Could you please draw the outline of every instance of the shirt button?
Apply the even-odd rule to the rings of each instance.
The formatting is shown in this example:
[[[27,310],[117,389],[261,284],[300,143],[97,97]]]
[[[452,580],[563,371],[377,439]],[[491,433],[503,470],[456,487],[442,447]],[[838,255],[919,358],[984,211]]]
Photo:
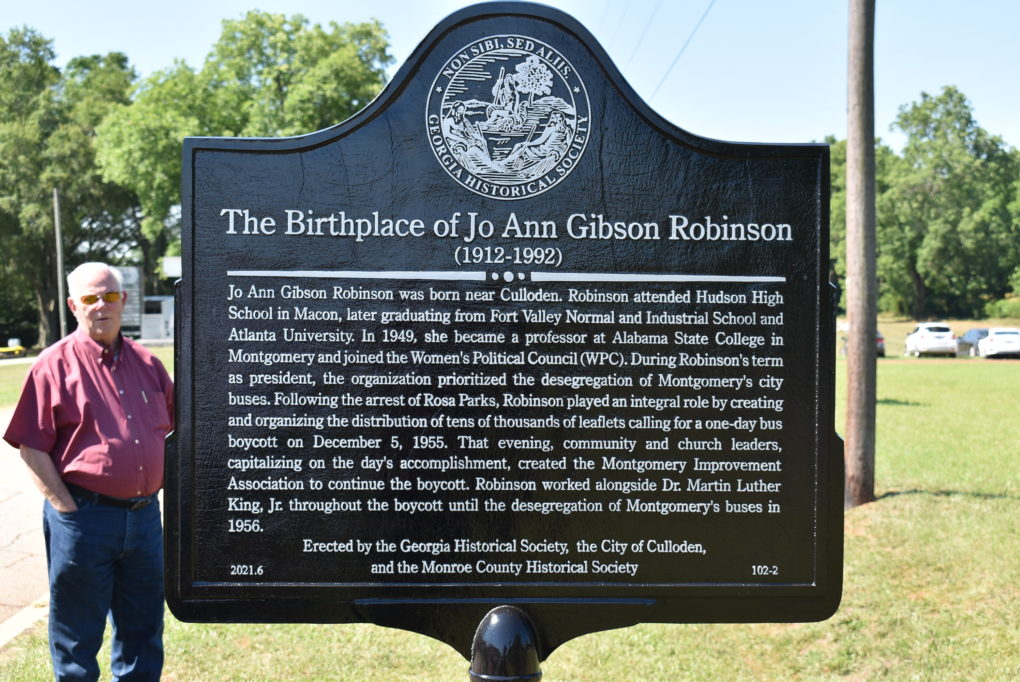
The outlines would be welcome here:
[[[139,466],[138,469],[140,471],[142,471],[144,468],[141,466]]]
[[[134,442],[135,444],[139,444],[139,440],[137,439],[135,439]]]
[[[122,388],[120,391],[119,389],[119,394],[122,395],[124,394],[124,390]]]
[[[128,418],[126,419],[130,419],[133,417],[129,414],[125,416]]]

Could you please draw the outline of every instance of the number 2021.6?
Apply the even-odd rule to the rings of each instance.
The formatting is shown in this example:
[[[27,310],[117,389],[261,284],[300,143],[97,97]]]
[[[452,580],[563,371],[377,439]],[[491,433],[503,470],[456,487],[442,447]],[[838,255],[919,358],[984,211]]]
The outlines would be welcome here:
[[[230,576],[261,576],[264,572],[264,567],[261,565],[239,564],[230,564]]]

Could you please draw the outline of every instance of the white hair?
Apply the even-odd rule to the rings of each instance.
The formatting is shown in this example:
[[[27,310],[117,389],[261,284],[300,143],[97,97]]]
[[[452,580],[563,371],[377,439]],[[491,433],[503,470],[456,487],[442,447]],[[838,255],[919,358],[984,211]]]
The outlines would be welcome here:
[[[67,275],[68,294],[73,297],[77,295],[79,291],[79,283],[87,276],[101,270],[105,270],[112,274],[117,282],[118,290],[123,291],[123,275],[118,269],[102,262],[87,262],[78,266]]]

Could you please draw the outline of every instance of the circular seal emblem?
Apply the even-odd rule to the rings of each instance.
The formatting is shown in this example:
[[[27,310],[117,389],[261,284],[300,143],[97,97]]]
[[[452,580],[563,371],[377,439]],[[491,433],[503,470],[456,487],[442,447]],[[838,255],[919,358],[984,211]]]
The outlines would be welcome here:
[[[564,179],[578,164],[589,138],[589,102],[585,86],[570,62],[554,48],[529,36],[501,35],[482,38],[457,51],[440,70],[433,83],[427,102],[427,128],[430,145],[442,168],[462,186],[482,196],[502,200],[524,199],[543,193]]]

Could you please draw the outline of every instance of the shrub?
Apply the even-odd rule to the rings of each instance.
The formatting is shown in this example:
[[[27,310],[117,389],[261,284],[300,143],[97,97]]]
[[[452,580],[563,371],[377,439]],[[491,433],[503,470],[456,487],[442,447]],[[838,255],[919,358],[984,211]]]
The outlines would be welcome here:
[[[985,315],[990,318],[1020,318],[1020,297],[1016,296],[1010,296],[1003,299],[988,302],[984,307]]]

